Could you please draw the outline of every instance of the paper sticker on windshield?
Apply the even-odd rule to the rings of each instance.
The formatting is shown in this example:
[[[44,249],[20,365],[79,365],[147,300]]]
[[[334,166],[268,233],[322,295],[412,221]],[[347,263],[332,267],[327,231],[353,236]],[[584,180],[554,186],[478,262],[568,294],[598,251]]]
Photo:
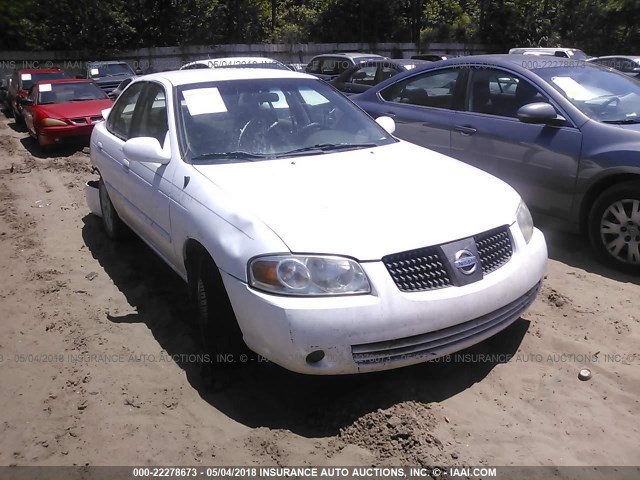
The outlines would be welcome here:
[[[206,114],[223,113],[228,111],[224,102],[217,88],[203,88],[199,89],[183,90],[183,95],[188,109],[191,116]]]
[[[95,68],[91,68],[93,69],[90,69],[90,74],[91,76],[95,76],[99,75],[99,69]]]
[[[30,81],[32,78],[31,74],[22,74],[21,77],[22,80],[25,81]]]
[[[567,77],[552,77],[552,82],[562,89],[570,99],[581,101],[585,101],[596,97],[598,96],[588,90],[583,86],[576,82],[573,78]]]
[[[47,92],[52,91],[52,85],[50,84],[40,84],[39,87],[39,91],[42,92]]]

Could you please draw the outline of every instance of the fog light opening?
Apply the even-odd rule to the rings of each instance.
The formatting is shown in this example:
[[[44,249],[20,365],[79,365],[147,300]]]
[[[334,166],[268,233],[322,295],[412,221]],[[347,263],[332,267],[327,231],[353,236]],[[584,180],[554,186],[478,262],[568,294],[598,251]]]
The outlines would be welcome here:
[[[325,352],[321,350],[317,350],[308,354],[306,358],[306,362],[309,364],[314,364],[319,362],[324,359],[325,355]]]

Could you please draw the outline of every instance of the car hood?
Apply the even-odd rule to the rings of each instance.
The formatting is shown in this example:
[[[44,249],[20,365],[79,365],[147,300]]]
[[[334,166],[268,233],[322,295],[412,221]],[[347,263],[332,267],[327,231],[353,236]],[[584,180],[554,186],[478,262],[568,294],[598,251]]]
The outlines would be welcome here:
[[[617,125],[620,127],[626,130],[630,130],[638,132],[640,132],[640,124],[636,123],[637,124]]]
[[[38,105],[37,108],[41,115],[54,118],[63,118],[86,117],[101,115],[101,111],[111,107],[114,102],[110,99],[101,99],[97,100],[93,100],[74,102],[69,102],[47,105]]]
[[[429,150],[404,142],[386,146],[321,155],[235,164],[194,166],[198,171],[254,214],[278,235],[293,252],[321,253],[347,255],[362,260],[378,260],[384,255],[464,238],[501,225],[513,223],[520,197],[513,189],[500,180],[475,168]]]

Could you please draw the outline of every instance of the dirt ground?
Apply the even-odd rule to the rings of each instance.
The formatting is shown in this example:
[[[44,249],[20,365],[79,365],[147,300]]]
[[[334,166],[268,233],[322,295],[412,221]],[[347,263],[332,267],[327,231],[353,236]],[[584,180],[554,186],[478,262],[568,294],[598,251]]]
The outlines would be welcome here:
[[[11,119],[0,119],[0,465],[255,465],[259,466],[344,465],[544,465],[619,466],[640,465],[640,277],[621,274],[597,265],[581,238],[544,229],[551,253],[543,290],[530,310],[511,327],[490,340],[449,359],[388,372],[346,377],[308,377],[290,373],[270,363],[248,363],[238,374],[238,380],[222,391],[212,390],[196,357],[201,354],[187,305],[185,284],[138,239],[116,245],[105,238],[98,218],[90,214],[84,200],[83,182],[97,177],[90,172],[88,155],[74,148],[45,153]],[[581,368],[589,368],[594,376],[586,382],[577,379]]]

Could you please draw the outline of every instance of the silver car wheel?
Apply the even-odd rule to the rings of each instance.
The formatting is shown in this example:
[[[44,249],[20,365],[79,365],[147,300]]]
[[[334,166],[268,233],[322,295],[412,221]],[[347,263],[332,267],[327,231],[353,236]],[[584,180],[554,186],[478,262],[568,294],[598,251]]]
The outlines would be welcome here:
[[[619,261],[633,265],[640,265],[640,200],[636,199],[621,199],[610,205],[603,213],[600,223],[600,234],[603,244],[610,255]]]

